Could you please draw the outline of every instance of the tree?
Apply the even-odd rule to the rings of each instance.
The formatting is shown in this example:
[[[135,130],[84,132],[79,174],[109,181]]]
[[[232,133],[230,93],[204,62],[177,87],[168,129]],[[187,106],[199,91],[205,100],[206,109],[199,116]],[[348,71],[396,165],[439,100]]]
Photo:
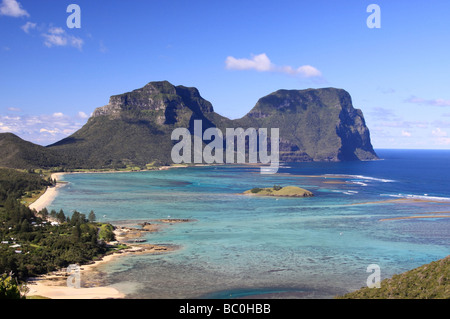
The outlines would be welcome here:
[[[59,223],[62,223],[66,221],[66,218],[64,213],[62,209],[58,212],[60,213],[57,213],[56,218]]]
[[[90,222],[95,222],[96,218],[96,216],[93,210],[92,209],[88,216],[89,223]]]
[[[103,224],[102,226],[101,224],[100,230],[98,236],[101,240],[103,240],[107,242],[115,240],[114,227],[110,224]]]
[[[25,297],[22,297],[17,283],[11,276],[7,274],[3,274],[0,278],[0,299],[22,299]]]
[[[74,211],[70,220],[70,225],[74,226],[75,225],[79,225],[83,224],[87,222],[85,214],[83,214],[77,211]]]
[[[80,213],[78,211],[74,211],[71,218],[70,219],[70,223],[68,223],[72,226],[76,225],[78,224],[79,226],[80,222]]]
[[[48,208],[43,208],[40,212],[40,216],[41,214],[42,218],[47,219],[47,218],[49,214],[48,210],[46,209]]]
[[[31,227],[27,219],[24,219],[21,224],[20,228],[20,232],[27,232],[31,231]]]
[[[74,236],[75,241],[79,241],[81,237],[81,233],[82,233],[81,231],[80,224],[76,224],[74,227],[73,234],[73,238]]]

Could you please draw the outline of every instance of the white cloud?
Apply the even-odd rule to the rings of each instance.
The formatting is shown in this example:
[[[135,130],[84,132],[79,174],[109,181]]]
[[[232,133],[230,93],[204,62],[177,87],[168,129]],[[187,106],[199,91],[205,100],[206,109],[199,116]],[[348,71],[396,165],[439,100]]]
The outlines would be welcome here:
[[[305,65],[295,69],[294,69],[290,66],[279,67],[275,67],[274,71],[285,73],[292,75],[300,75],[307,78],[312,77],[319,77],[322,75],[320,71],[313,67],[309,65]]]
[[[32,29],[36,28],[37,24],[32,22],[28,21],[25,25],[21,26],[21,28],[25,33],[29,33],[31,29]]]
[[[443,137],[447,136],[447,132],[443,131],[439,128],[437,128],[433,130],[432,133],[435,136],[439,137]]]
[[[450,106],[450,100],[440,99],[434,99],[436,100],[432,100],[432,104],[438,106]]]
[[[20,108],[12,107],[8,107],[8,110],[14,112],[21,112],[22,110]]]
[[[52,130],[51,129],[49,130],[50,129],[41,128],[39,132],[42,133],[48,133],[52,135],[56,135],[55,134],[60,132],[60,131],[56,129]]]
[[[402,131],[401,135],[404,137],[411,137],[412,134],[410,132],[403,130]]]
[[[102,53],[107,53],[108,51],[108,49],[102,40],[99,43],[99,51]]]
[[[2,15],[14,17],[20,17],[24,16],[28,17],[30,16],[28,12],[26,10],[22,9],[21,4],[16,0],[3,0],[1,4],[0,5],[0,15]]]
[[[67,44],[67,38],[63,36],[55,34],[43,34],[43,35],[45,39],[44,43],[48,48],[55,46],[66,46]]]
[[[26,140],[43,145],[48,145],[53,143],[66,137],[82,127],[86,120],[80,120],[79,114],[72,116],[66,115],[61,112],[56,112],[52,114],[31,115],[11,116],[4,116],[0,115],[0,132],[11,132]]]
[[[383,94],[392,94],[396,92],[396,90],[392,88],[386,87],[388,88],[384,87],[377,87],[377,90],[381,92]]]
[[[80,111],[79,113],[78,111],[78,117],[79,117],[83,119],[89,118],[89,114],[88,116],[85,112]]]
[[[70,44],[71,46],[76,48],[80,50],[81,50],[84,43],[84,41],[80,38],[72,36],[70,36],[69,41],[70,39]]]
[[[271,71],[274,67],[271,62],[265,53],[255,56],[251,59],[241,58],[243,59],[237,59],[231,56],[227,57],[226,61],[225,61],[227,69],[242,70],[249,70],[253,69],[259,71]]]
[[[366,113],[370,116],[378,120],[387,121],[401,121],[401,118],[400,118],[390,109],[385,108],[381,107],[374,107],[371,111],[367,111],[364,113]]]
[[[294,68],[290,66],[278,66],[272,63],[269,58],[265,53],[257,55],[253,55],[251,59],[243,58],[239,59],[231,56],[228,56],[225,61],[226,68],[230,70],[255,70],[261,72],[274,72],[283,73],[291,75],[299,75],[306,78],[317,77],[321,77],[322,75],[320,71],[314,67],[309,65],[304,65],[297,68]]]
[[[441,128],[437,128],[432,131],[432,135],[435,136],[436,140],[436,144],[441,145],[450,145],[450,137],[448,137],[448,135],[446,131],[441,130]]]
[[[440,137],[439,139],[438,137],[437,144],[442,145],[450,145],[450,138],[446,137]]]
[[[450,145],[450,138],[439,138],[438,140],[438,144],[441,145]]]
[[[2,124],[4,123],[0,123],[0,131],[3,132],[15,132],[13,131],[15,130],[10,127],[5,125]]]
[[[413,96],[411,96],[411,97],[405,100],[405,102],[416,104],[428,105],[437,106],[444,106],[442,107],[450,106],[450,99],[444,99],[440,98],[434,99],[424,99],[419,97]]]
[[[49,33],[54,34],[62,34],[66,32],[60,27],[50,27],[48,31]]]
[[[50,27],[47,33],[43,33],[42,35],[44,38],[44,45],[50,48],[54,46],[71,46],[81,50],[84,43],[83,39],[70,35],[66,34],[65,30],[59,27]]]

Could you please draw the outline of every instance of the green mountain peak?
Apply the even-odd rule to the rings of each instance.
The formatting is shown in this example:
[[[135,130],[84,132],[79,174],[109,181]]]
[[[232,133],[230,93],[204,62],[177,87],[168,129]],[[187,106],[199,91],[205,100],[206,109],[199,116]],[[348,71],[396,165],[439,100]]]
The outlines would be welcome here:
[[[171,133],[176,128],[183,127],[192,132],[194,120],[202,120],[203,131],[210,127],[216,127],[225,132],[225,128],[279,128],[280,138],[280,161],[329,161],[372,160],[377,158],[370,141],[370,134],[361,111],[353,107],[350,94],[342,89],[331,88],[296,90],[279,90],[261,98],[247,115],[239,119],[231,120],[216,113],[211,103],[202,98],[198,90],[192,87],[176,86],[167,81],[150,82],[143,87],[126,93],[111,96],[107,105],[97,108],[86,124],[72,135],[45,148],[8,135],[0,134],[0,141],[4,155],[0,165],[11,167],[54,167],[59,166],[71,168],[119,168],[127,165],[144,166],[149,163],[162,164],[171,164],[171,151],[175,142],[171,140]]]

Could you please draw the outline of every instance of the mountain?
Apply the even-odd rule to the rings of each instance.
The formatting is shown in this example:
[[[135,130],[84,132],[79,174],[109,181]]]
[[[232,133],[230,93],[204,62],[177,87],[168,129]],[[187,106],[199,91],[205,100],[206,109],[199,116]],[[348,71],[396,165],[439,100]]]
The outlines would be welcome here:
[[[350,94],[344,90],[332,88],[322,89],[292,90],[279,90],[260,99],[252,110],[238,122],[255,127],[280,127],[280,159],[286,161],[306,160],[319,161],[334,161],[371,160],[377,158],[370,141],[370,134],[365,122],[362,111],[353,107]]]
[[[95,110],[92,116],[84,126],[72,135],[47,147],[55,152],[68,155],[73,159],[71,166],[77,168],[124,167],[128,165],[144,166],[150,163],[159,165],[172,163],[171,158],[171,150],[174,144],[171,138],[171,133],[175,128],[184,127],[193,132],[193,120],[202,120],[204,128],[215,126],[209,121],[206,115],[214,112],[211,103],[203,99],[196,88],[189,88],[182,86],[174,86],[165,80],[164,82],[151,82],[142,88],[123,94],[111,96],[108,104]]]
[[[4,165],[14,163],[13,157],[26,157],[23,163],[34,163],[26,154],[36,154],[40,158],[47,158],[37,161],[42,164],[72,168],[121,168],[130,165],[142,167],[150,163],[160,165],[172,163],[171,154],[172,147],[179,141],[171,141],[172,131],[176,128],[186,128],[194,134],[194,120],[202,120],[202,130],[212,127],[218,127],[224,134],[226,128],[280,128],[280,161],[341,161],[378,159],[370,143],[370,135],[361,111],[353,108],[350,95],[344,90],[331,88],[299,90],[280,90],[261,98],[250,112],[240,119],[231,120],[215,112],[211,103],[202,98],[197,89],[183,86],[175,86],[166,81],[148,83],[144,87],[126,93],[111,96],[108,104],[96,109],[86,124],[72,135],[45,148],[30,143],[23,147],[24,141],[17,141],[18,145],[10,141]]]
[[[43,146],[37,145],[24,140],[17,136],[11,133],[0,133],[0,167],[4,167],[21,169],[36,168],[47,168],[64,165],[64,156],[61,154],[57,154],[51,150]]]

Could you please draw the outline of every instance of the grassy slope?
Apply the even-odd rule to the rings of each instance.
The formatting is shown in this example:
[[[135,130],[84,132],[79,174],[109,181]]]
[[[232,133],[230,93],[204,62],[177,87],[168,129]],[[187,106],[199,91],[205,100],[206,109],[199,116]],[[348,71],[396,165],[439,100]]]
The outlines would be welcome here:
[[[422,266],[398,275],[394,275],[392,278],[383,280],[380,288],[362,288],[354,292],[346,294],[336,298],[343,299],[450,299],[450,255],[445,258]]]

